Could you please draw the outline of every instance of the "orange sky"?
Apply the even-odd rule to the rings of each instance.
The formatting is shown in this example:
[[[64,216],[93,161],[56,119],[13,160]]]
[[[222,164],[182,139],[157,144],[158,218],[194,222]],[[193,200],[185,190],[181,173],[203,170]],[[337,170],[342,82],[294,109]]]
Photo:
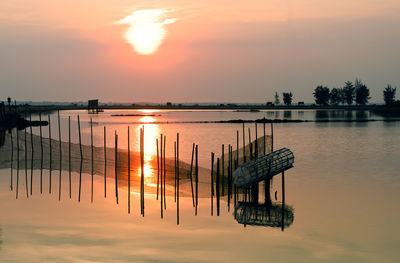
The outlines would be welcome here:
[[[117,0],[113,1],[43,1],[14,0],[0,2],[0,50],[5,56],[0,62],[0,88],[5,93],[20,100],[85,100],[95,92],[102,101],[149,101],[162,102],[169,100],[177,102],[190,101],[240,101],[263,102],[271,99],[275,91],[293,91],[295,100],[312,101],[312,89],[322,82],[332,87],[341,85],[347,80],[359,77],[370,86],[373,100],[381,101],[381,91],[386,84],[400,85],[400,80],[395,69],[400,65],[394,54],[400,41],[399,26],[400,2],[392,0],[336,1],[311,0],[285,1],[252,1],[250,6],[248,1],[155,1],[137,2]],[[176,19],[161,26],[165,34],[154,54],[140,55],[125,37],[131,25],[117,23],[134,12],[143,9],[166,10],[165,19]]]

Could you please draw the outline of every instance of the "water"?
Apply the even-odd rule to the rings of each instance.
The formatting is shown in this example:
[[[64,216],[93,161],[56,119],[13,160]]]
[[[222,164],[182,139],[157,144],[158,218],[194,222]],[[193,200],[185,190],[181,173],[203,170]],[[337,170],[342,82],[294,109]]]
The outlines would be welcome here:
[[[4,211],[0,216],[0,262],[7,262],[240,262],[397,262],[400,256],[397,248],[400,244],[400,229],[397,225],[400,219],[399,190],[400,122],[375,122],[287,123],[275,124],[275,149],[287,147],[295,153],[295,167],[285,173],[285,203],[294,209],[294,222],[282,232],[280,227],[244,226],[235,221],[233,210],[227,211],[226,200],[221,201],[221,216],[210,216],[210,198],[200,198],[198,216],[194,215],[191,197],[183,197],[180,201],[180,226],[176,225],[176,205],[173,201],[173,196],[167,196],[167,207],[163,221],[160,217],[160,205],[152,191],[145,194],[146,217],[140,217],[138,182],[136,177],[132,193],[132,214],[127,213],[127,195],[125,189],[121,190],[118,206],[113,195],[113,180],[108,180],[108,196],[104,199],[103,177],[94,176],[94,203],[90,202],[90,174],[82,174],[82,202],[77,202],[78,174],[72,173],[72,200],[68,195],[68,171],[63,171],[62,180],[63,191],[60,202],[57,195],[58,172],[53,171],[55,189],[53,194],[39,193],[38,180],[34,186],[33,195],[25,198],[24,171],[20,171],[20,196],[16,201],[14,192],[10,191],[10,169],[0,170],[0,208]],[[157,121],[168,122],[271,118],[288,118],[290,114],[282,112],[184,111],[139,112],[134,111],[107,111],[93,117],[95,146],[103,146],[103,126],[107,126],[109,147],[113,147],[114,129],[120,136],[120,148],[126,148],[127,125],[131,124],[133,150],[138,151],[140,125],[131,123]],[[162,133],[167,136],[167,157],[173,157],[173,142],[176,137],[176,131],[180,133],[180,151],[181,161],[190,162],[192,142],[199,144],[199,165],[210,169],[210,153],[220,154],[222,143],[236,147],[236,131],[240,130],[240,147],[242,143],[242,125],[233,123],[176,123],[172,124],[145,124],[145,153],[155,153],[155,137]],[[313,120],[322,118],[337,119],[364,118],[384,120],[367,112],[340,112],[292,111],[291,119]],[[61,113],[62,135],[64,142],[68,137],[67,124],[69,115],[72,119],[72,142],[78,142],[76,115],[81,114],[83,142],[90,145],[89,115],[82,111],[65,111]],[[271,193],[272,201],[278,204],[282,197],[281,175],[274,177]],[[52,113],[52,138],[58,138],[57,117]],[[138,114],[162,115],[160,116],[113,117],[114,114]],[[44,185],[48,185],[48,171],[44,170]],[[263,126],[258,124],[258,136],[263,136]],[[254,124],[245,124],[252,129],[251,136],[255,136]],[[39,171],[35,169],[34,173],[37,179]],[[38,135],[38,128],[34,128],[34,133]]]

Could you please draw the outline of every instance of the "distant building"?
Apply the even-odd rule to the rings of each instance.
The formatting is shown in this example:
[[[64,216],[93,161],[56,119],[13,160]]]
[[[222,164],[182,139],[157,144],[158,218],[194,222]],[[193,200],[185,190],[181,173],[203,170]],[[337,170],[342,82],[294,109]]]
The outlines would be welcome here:
[[[298,104],[299,106],[302,105],[304,106],[305,103],[303,101],[299,101]]]
[[[266,105],[266,106],[273,107],[275,105],[271,102],[267,102]]]
[[[89,113],[97,113],[101,111],[102,111],[99,107],[99,100],[97,99],[93,99],[95,100],[88,100],[88,109]]]
[[[166,105],[167,107],[171,107],[172,105],[172,103],[171,102],[167,102]]]

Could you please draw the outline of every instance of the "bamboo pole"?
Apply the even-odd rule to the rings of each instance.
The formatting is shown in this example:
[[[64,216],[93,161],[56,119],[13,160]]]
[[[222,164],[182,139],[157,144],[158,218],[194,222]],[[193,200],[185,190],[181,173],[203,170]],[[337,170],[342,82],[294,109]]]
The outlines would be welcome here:
[[[166,160],[165,162],[166,158],[166,137],[164,134],[164,147],[163,149],[164,153],[163,152],[164,158],[164,163],[163,161],[164,169],[164,209],[168,208],[166,206],[167,201],[166,198]]]
[[[228,181],[227,184],[227,197],[228,207],[228,211],[230,211],[230,181],[230,151],[231,146],[232,145],[228,144],[228,153],[227,170],[228,170],[227,173],[228,173],[227,176]]]
[[[265,122],[265,118],[264,116],[263,123],[263,137],[264,135],[263,139],[264,137],[263,146],[263,152],[265,156],[266,154],[266,131]]]
[[[217,158],[217,166],[216,183],[216,192],[217,208],[217,216],[219,216],[220,212],[220,192],[219,188],[220,180],[220,158]]]
[[[179,212],[179,178],[180,174],[179,167],[179,133],[177,133],[177,144],[176,142],[177,148],[177,152],[176,156],[177,160],[177,175],[176,179],[177,187],[177,223],[179,226],[179,219],[180,221]]]
[[[198,145],[196,145],[195,150],[195,173],[196,177],[195,178],[196,194],[196,199],[195,214],[197,217],[198,209],[198,178],[199,180],[198,175]]]
[[[10,176],[11,174],[10,181],[10,189],[12,192],[13,188],[13,140],[12,129],[10,133],[11,145],[11,161]]]
[[[43,140],[42,131],[42,127],[40,124],[39,128],[40,136],[41,155],[40,178],[40,192],[42,195],[42,185],[43,169]],[[39,119],[40,123],[42,120],[42,116],[40,111],[39,113]]]
[[[251,134],[251,130],[252,129],[248,128],[249,144],[249,150],[250,160],[254,159],[253,158],[253,152],[252,145]]]
[[[274,150],[274,132],[273,123],[271,120],[271,152],[275,151]]]
[[[25,152],[24,150],[25,156],[25,160],[24,158],[25,164],[25,177],[26,193],[27,198],[28,196],[28,182],[27,161],[27,132],[25,127],[24,132],[24,144]],[[25,114],[25,120],[26,118],[26,112]]]
[[[80,119],[79,115],[77,116],[78,122],[78,131],[79,139],[80,155],[81,159],[83,159],[82,145],[81,134]]]
[[[163,218],[163,200],[164,202],[163,193],[163,134],[161,134],[160,143],[160,165],[160,187],[161,193],[160,191],[161,199],[161,203],[160,201],[161,207],[161,218]]]
[[[106,140],[107,136],[106,130],[106,126],[104,126],[104,158],[104,196],[106,199],[107,193],[107,185],[106,187],[107,182],[106,178],[107,170],[107,144]]]
[[[16,128],[17,144],[17,170],[16,187],[16,199],[18,199],[19,185],[19,133],[18,128]]]
[[[243,161],[245,164],[246,160],[246,152],[245,147],[246,149],[245,138],[245,126],[243,121],[242,128],[243,126],[243,132],[242,130],[243,136]]]
[[[118,204],[118,172],[118,136],[115,130],[115,166],[115,190],[116,202],[118,206]]]
[[[284,210],[285,206],[285,178],[284,171],[282,171],[282,217],[281,221],[282,219],[281,231],[284,231],[284,216],[285,208]]]
[[[141,170],[141,209],[141,213],[144,218],[144,127],[143,127],[141,128],[140,129],[140,152]]]
[[[94,193],[93,194],[94,174],[94,159],[93,138],[93,125],[92,118],[90,118],[90,122],[91,140],[91,203],[93,203]]]
[[[224,178],[225,172],[225,161],[224,154],[225,156],[224,149],[224,144],[222,144],[222,157],[221,155],[222,161],[222,165],[221,169],[222,167],[221,180],[221,185],[222,189],[221,187],[222,196],[224,196],[225,193],[224,188],[225,188],[224,186],[225,176]]]
[[[211,187],[211,216],[213,216],[213,204],[214,188],[214,173],[213,175],[214,169],[214,154],[212,151],[211,156],[211,185],[210,183]]]
[[[130,206],[131,196],[131,177],[130,160],[130,154],[131,156],[130,147],[130,128],[128,125],[128,214],[130,214],[130,210],[131,204]]]
[[[59,143],[59,202],[61,199],[61,185],[62,179],[61,181],[62,173],[62,152],[61,134],[61,129],[60,118],[59,109],[57,112],[58,123],[58,127]]]
[[[236,148],[237,148],[236,153],[236,161],[239,162],[239,132],[237,129],[237,133]]]
[[[33,187],[33,159],[34,155],[33,138],[32,125],[30,125],[30,136],[31,152],[31,166],[30,183],[30,195],[32,195]],[[32,122],[31,113],[31,111],[29,114],[30,122]]]
[[[69,174],[69,196],[70,200],[72,198],[71,179],[71,119],[69,115],[68,118],[68,156]]]
[[[254,148],[255,154],[254,154],[255,156],[253,157],[258,158],[258,130],[257,123],[255,120],[255,148],[254,146],[255,150]]]
[[[176,166],[177,159],[176,144],[176,140],[174,143],[174,201],[176,204],[177,190],[177,180],[176,176],[177,178],[176,172],[177,174],[177,164]]]
[[[194,192],[193,185],[193,180],[192,176],[193,172],[193,163],[195,147],[195,143],[193,143],[191,159],[190,174],[191,190],[193,206],[194,208],[195,206]]]

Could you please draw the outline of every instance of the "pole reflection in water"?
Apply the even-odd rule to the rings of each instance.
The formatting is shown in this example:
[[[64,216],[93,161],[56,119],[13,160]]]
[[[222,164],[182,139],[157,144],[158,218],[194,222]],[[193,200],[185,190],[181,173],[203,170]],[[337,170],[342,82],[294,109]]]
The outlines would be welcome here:
[[[294,219],[294,215],[293,208],[285,204],[285,188],[284,173],[282,173],[282,203],[272,203],[270,196],[270,190],[269,186],[264,188],[266,192],[265,195],[265,199],[263,204],[259,204],[258,200],[246,201],[238,201],[238,203],[235,207],[234,216],[235,220],[240,224],[242,224],[246,227],[247,225],[258,226],[279,227],[282,231],[293,223]]]

